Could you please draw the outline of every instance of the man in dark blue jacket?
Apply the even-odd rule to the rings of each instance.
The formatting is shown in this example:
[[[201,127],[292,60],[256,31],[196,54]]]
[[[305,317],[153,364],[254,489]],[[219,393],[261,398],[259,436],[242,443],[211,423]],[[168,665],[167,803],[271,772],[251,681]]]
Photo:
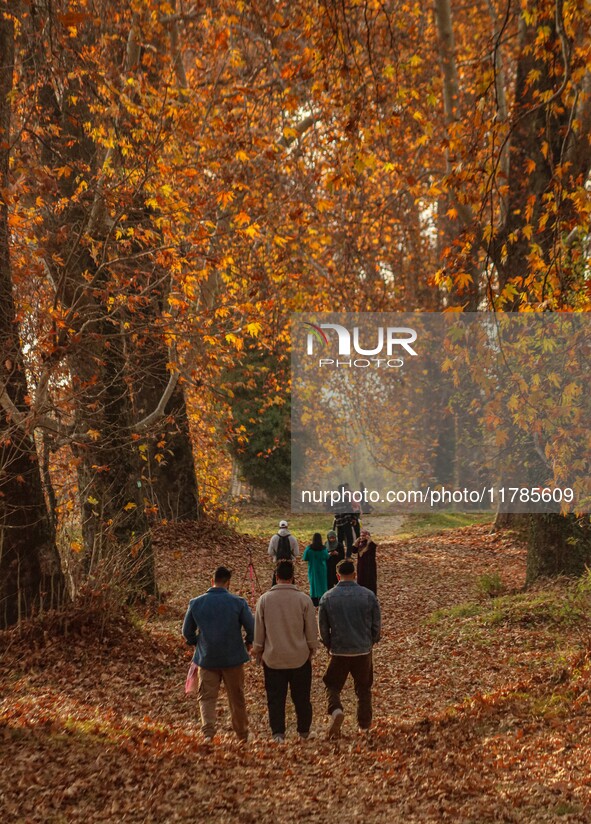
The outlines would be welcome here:
[[[213,586],[204,594],[190,601],[183,625],[182,634],[189,645],[197,645],[193,661],[198,667],[199,682],[198,691],[203,733],[207,741],[211,741],[215,733],[216,723],[216,707],[220,685],[223,680],[227,693],[233,728],[239,739],[246,741],[248,737],[248,721],[244,692],[244,664],[249,661],[249,653],[254,639],[254,619],[246,600],[229,592],[231,571],[224,567],[218,567],[214,575]]]
[[[338,737],[344,718],[344,714],[340,696],[348,675],[352,675],[358,701],[357,716],[359,730],[364,732],[370,728],[372,719],[371,691],[373,680],[372,646],[380,640],[381,616],[378,600],[372,591],[359,585],[355,579],[355,565],[347,558],[337,565],[338,584],[323,595],[320,601],[318,619],[321,639],[330,654],[331,659],[323,679],[328,699],[328,713],[330,717],[328,737]]]

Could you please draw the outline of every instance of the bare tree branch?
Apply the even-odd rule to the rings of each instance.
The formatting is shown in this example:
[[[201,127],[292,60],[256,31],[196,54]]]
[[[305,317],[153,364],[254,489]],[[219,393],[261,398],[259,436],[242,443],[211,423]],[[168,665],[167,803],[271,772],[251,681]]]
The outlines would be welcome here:
[[[165,408],[173,393],[178,382],[180,375],[179,369],[175,369],[171,372],[167,386],[156,407],[151,413],[133,425],[133,430],[139,432],[147,430],[153,424],[165,416]]]
[[[39,415],[32,413],[25,413],[18,410],[11,399],[4,384],[0,388],[0,404],[15,425],[23,431],[29,432],[36,428],[42,429],[62,438],[71,438],[70,430],[64,427],[57,421],[45,415]]]

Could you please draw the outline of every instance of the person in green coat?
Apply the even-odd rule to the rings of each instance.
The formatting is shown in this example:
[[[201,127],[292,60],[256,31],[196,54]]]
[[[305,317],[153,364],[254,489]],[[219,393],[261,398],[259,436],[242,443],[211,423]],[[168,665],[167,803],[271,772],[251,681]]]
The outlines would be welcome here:
[[[310,587],[310,596],[315,606],[318,606],[319,601],[322,596],[328,589],[327,578],[327,564],[329,557],[329,553],[324,544],[320,533],[314,533],[311,544],[305,548],[302,558],[308,565],[308,576]]]

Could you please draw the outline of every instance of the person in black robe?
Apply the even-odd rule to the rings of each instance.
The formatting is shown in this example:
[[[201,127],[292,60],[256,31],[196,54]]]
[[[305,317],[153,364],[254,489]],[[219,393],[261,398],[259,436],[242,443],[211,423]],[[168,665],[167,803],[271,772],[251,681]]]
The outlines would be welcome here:
[[[353,553],[357,555],[357,583],[360,585],[369,589],[377,596],[377,564],[376,555],[377,545],[371,540],[371,536],[368,530],[362,529],[360,536],[353,544]]]

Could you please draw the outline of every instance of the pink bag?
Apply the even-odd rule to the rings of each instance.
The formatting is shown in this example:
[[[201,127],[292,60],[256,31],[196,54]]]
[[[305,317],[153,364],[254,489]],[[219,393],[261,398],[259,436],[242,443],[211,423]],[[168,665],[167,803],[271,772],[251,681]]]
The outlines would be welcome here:
[[[198,687],[198,666],[193,662],[192,662],[189,669],[186,680],[185,685],[185,693],[188,694],[194,692]]]

